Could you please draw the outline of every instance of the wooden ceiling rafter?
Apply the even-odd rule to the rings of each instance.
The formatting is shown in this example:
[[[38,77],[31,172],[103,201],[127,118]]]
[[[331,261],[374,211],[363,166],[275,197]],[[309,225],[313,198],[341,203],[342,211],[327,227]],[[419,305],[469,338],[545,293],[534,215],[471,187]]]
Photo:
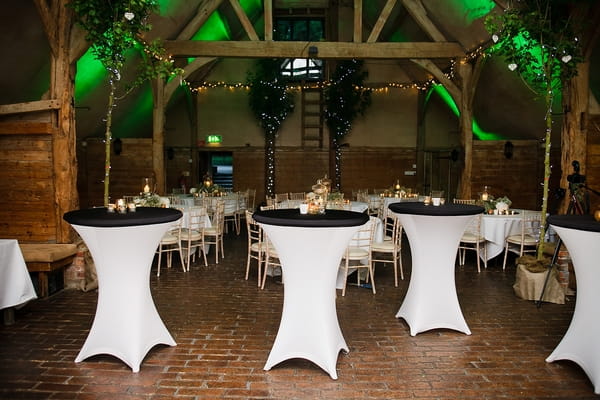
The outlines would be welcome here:
[[[318,59],[346,59],[355,58],[359,59],[432,58],[453,58],[465,56],[462,46],[454,42],[381,42],[369,43],[305,41],[179,41],[165,40],[163,44],[168,53],[174,57],[202,57],[260,58],[264,57],[283,58],[309,58],[308,49],[313,46],[318,49]]]
[[[191,62],[183,67],[183,73],[180,79],[186,79],[201,68],[211,63],[214,63],[217,59],[213,57],[200,57],[195,59]],[[164,93],[165,101],[165,105],[175,92],[177,88],[182,83],[176,78],[169,80],[165,86]]]
[[[42,23],[52,54],[56,56],[58,52],[57,46],[58,42],[57,33],[57,28],[56,24],[58,20],[58,9],[56,5],[48,4],[47,0],[35,0],[34,2]]]
[[[264,12],[263,10],[264,16],[264,39],[267,41],[273,41],[273,5],[272,0],[264,0],[263,4]]]
[[[177,37],[177,40],[188,40],[192,38],[215,10],[220,6],[223,0],[206,0],[199,6],[196,13],[181,31]]]
[[[354,0],[354,10],[353,33],[353,40],[356,44],[362,42],[362,21],[363,17],[362,4],[362,0]]]
[[[415,21],[424,31],[427,34],[431,37],[431,39],[437,42],[443,42],[447,41],[446,37],[441,33],[437,27],[431,20],[428,16],[425,8],[420,0],[401,0],[403,5],[406,9],[411,15]]]
[[[223,0],[208,0],[199,8],[197,13],[182,31],[176,40],[166,40],[163,45],[173,57],[228,57],[251,58],[271,57],[284,58],[308,58],[308,47],[317,47],[319,59],[342,59],[347,58],[370,59],[455,58],[464,56],[464,50],[461,45],[455,42],[448,42],[427,16],[424,8],[419,0],[401,0],[405,6],[425,31],[433,38],[435,42],[377,42],[382,29],[389,17],[397,0],[388,0],[383,8],[378,20],[372,30],[367,43],[361,42],[362,28],[362,0],[353,0],[355,13],[354,28],[354,42],[303,42],[260,40],[248,17],[239,5],[239,0],[228,0],[251,41],[188,41],[215,10],[222,4]],[[267,0],[264,5],[265,21],[272,21],[273,7],[272,0]],[[272,29],[268,31],[265,23],[265,38],[272,37]],[[357,21],[356,15],[360,15],[360,21]]]
[[[380,14],[367,40],[367,43],[373,43],[377,41],[381,32],[391,13],[397,1],[398,0],[387,0],[387,1]]]
[[[229,0],[229,2],[237,16],[241,24],[250,40],[258,42],[259,38],[250,20],[242,8],[238,0]]]

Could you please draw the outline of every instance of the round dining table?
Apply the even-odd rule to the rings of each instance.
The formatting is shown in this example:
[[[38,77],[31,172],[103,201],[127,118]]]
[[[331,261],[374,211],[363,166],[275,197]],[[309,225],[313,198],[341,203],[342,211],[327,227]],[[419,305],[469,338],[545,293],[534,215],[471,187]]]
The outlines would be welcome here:
[[[14,323],[14,314],[13,307],[21,306],[30,301],[37,298],[36,292],[17,240],[15,239],[0,239],[0,310],[5,309],[4,314],[4,323]]]
[[[332,379],[337,379],[336,363],[340,350],[349,351],[338,322],[336,307],[336,277],[342,256],[352,237],[360,227],[369,221],[369,216],[363,213],[341,210],[328,210],[323,214],[301,214],[298,209],[277,209],[254,212],[253,218],[260,224],[275,248],[281,263],[284,288],[284,297],[282,315],[277,335],[264,368],[268,370],[285,360],[293,358],[303,358],[313,362],[329,374]]]
[[[429,205],[419,202],[401,202],[389,204],[389,209],[397,215],[408,237],[412,258],[412,270],[408,290],[399,310],[395,318],[402,318],[408,323],[411,336],[424,331],[439,328],[453,329],[469,335],[471,332],[463,316],[457,296],[454,276],[456,255],[461,237],[471,219],[483,212],[483,208],[475,205],[447,204],[437,206]]]
[[[518,234],[521,232],[521,226],[524,210],[513,210],[515,214],[506,215],[490,214],[484,214],[481,223],[481,231],[485,239],[486,252],[479,252],[482,258],[487,254],[487,261],[499,255],[503,252],[505,244],[505,240],[508,236]]]
[[[138,207],[135,212],[120,213],[116,212],[108,212],[106,208],[97,208],[78,210],[67,212],[63,217],[80,235],[89,249],[95,264],[98,278],[98,299],[94,320],[87,338],[74,362],[80,362],[91,356],[99,354],[110,354],[122,360],[135,372],[139,371],[141,362],[151,348],[158,344],[176,346],[175,342],[165,326],[158,313],[151,295],[149,280],[151,267],[155,252],[162,237],[175,221],[182,217],[182,213],[177,209],[148,207]]]
[[[598,263],[600,259],[600,222],[596,221],[592,215],[553,215],[548,218],[548,222],[554,229],[565,245],[572,260],[577,282],[577,293],[575,307],[569,328],[555,350],[547,357],[546,362],[552,362],[558,360],[571,360],[578,364],[586,373],[594,386],[595,393],[600,395],[600,321],[598,317],[597,307],[600,303],[600,269]]]

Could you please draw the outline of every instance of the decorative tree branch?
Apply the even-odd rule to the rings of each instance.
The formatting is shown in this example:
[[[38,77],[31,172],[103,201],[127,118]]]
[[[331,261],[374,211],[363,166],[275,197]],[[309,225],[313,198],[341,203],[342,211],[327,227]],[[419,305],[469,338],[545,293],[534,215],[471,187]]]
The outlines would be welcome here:
[[[509,7],[501,14],[488,17],[485,22],[487,30],[492,34],[493,45],[489,50],[501,56],[507,61],[509,69],[517,72],[534,92],[544,97],[546,106],[546,129],[544,137],[545,143],[543,191],[542,206],[542,219],[536,259],[542,259],[545,241],[546,219],[551,168],[550,163],[551,135],[553,122],[552,111],[555,91],[560,91],[567,80],[577,75],[577,63],[582,60],[579,39],[575,33],[575,29],[570,18],[572,2],[551,0],[519,0],[515,7]]]
[[[112,111],[117,101],[122,98],[134,88],[151,79],[160,77],[165,79],[180,72],[166,56],[164,51],[157,42],[147,43],[141,38],[141,33],[151,30],[151,26],[148,22],[149,15],[157,9],[159,3],[155,0],[74,0],[68,5],[74,9],[77,21],[86,32],[86,40],[91,44],[94,55],[102,64],[109,74],[109,95],[106,114],[105,147],[104,206],[108,206],[109,200],[110,172],[110,147],[112,140]],[[116,92],[126,60],[126,52],[133,47],[141,50],[142,55],[136,79],[124,88],[124,95],[117,97]]]

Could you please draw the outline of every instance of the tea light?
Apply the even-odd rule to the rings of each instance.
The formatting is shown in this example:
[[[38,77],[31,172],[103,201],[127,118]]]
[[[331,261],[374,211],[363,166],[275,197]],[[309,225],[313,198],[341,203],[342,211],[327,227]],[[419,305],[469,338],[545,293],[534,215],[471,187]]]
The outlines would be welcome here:
[[[425,196],[424,199],[424,205],[430,205],[432,201],[431,196]]]
[[[119,212],[120,213],[124,213],[126,212],[126,208],[125,203],[123,199],[118,199],[116,205],[117,209]]]
[[[137,211],[136,210],[136,206],[135,203],[128,203],[128,211],[133,212]]]
[[[108,204],[107,211],[113,213],[115,212],[115,205],[111,203],[112,204]]]

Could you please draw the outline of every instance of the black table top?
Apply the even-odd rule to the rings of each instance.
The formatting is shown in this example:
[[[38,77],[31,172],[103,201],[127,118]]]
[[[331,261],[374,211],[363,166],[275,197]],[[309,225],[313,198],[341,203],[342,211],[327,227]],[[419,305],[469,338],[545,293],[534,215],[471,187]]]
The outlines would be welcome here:
[[[452,204],[446,204],[438,206],[426,205],[421,202],[401,202],[399,203],[393,203],[389,205],[389,209],[395,213],[404,214],[438,216],[449,216],[474,215],[483,213],[484,208],[476,205]]]
[[[555,226],[560,227],[578,230],[596,232],[600,232],[600,222],[596,221],[592,215],[553,215],[548,217],[548,223]]]
[[[105,207],[70,211],[64,214],[63,219],[71,224],[76,225],[99,227],[118,227],[146,225],[165,223],[175,221],[182,217],[181,211],[170,208],[146,207],[137,207],[135,212],[120,213],[115,211],[109,213]]]
[[[362,225],[369,221],[369,217],[367,214],[344,210],[326,210],[325,214],[301,214],[299,209],[278,209],[272,210],[257,211],[253,214],[253,218],[258,222],[270,225],[300,227],[312,227],[316,228],[325,227],[349,227]]]

